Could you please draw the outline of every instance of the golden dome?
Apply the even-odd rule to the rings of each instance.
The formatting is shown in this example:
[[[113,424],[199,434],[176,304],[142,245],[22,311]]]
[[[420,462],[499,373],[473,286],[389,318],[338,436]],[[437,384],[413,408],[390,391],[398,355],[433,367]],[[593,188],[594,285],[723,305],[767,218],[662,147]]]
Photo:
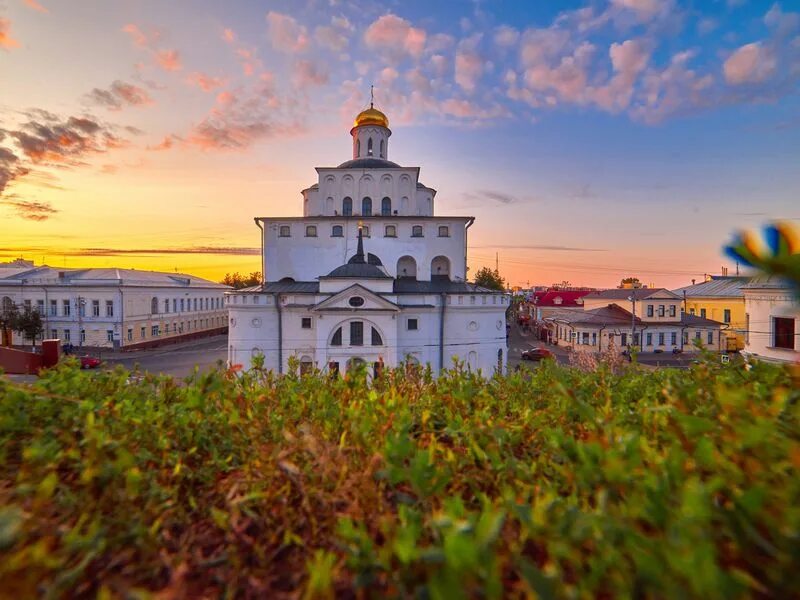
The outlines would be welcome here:
[[[382,112],[371,105],[369,108],[359,113],[354,121],[354,127],[369,125],[375,125],[387,128],[389,127],[388,117]]]

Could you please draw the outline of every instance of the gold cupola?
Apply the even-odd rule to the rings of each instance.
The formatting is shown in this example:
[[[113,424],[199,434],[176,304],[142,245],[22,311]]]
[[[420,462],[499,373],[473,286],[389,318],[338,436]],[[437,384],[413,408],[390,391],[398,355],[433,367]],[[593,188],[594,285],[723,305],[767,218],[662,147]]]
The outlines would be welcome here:
[[[389,122],[388,118],[384,113],[377,109],[376,110],[371,102],[370,107],[364,110],[357,115],[354,121],[354,127],[373,125],[389,128]]]

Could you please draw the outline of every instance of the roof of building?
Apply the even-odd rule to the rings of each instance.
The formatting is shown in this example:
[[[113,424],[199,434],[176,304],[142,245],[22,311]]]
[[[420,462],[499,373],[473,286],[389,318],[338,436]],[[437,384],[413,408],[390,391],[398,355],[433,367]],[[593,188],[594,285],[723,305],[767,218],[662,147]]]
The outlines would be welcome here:
[[[743,286],[743,289],[772,289],[789,290],[794,287],[792,283],[784,278],[772,276],[761,277],[753,278]]]
[[[592,292],[592,290],[548,290],[544,291],[536,291],[531,296],[531,300],[537,307],[578,307],[583,305],[582,298]]]
[[[722,276],[711,276],[710,280],[673,290],[675,294],[681,295],[685,294],[687,298],[700,297],[743,298],[743,287],[747,285],[750,280],[750,277]]]
[[[664,288],[640,288],[636,289],[622,288],[614,288],[616,289],[600,290],[591,292],[585,296],[585,300],[628,300],[633,294],[637,300],[641,300],[660,295],[668,297],[675,294]]]
[[[13,273],[7,274],[5,269],[0,270],[0,283],[10,283],[46,285],[120,285],[136,287],[154,286],[159,287],[185,287],[189,286],[211,288],[229,289],[228,286],[188,274],[151,271],[131,269],[107,268],[88,268],[82,269],[56,268],[44,265],[21,271],[12,268]]]
[[[362,228],[359,224],[357,243],[357,252],[349,259],[347,263],[332,270],[325,278],[348,278],[371,279],[392,279],[382,266],[380,260],[377,256],[371,254],[365,255],[363,243],[363,237]]]
[[[384,159],[372,157],[362,158],[352,159],[340,164],[337,168],[358,168],[362,169],[381,168],[383,169],[388,168],[402,168],[400,165],[391,161]]]
[[[685,326],[698,327],[721,326],[725,324],[713,320],[694,315],[682,313],[680,320],[670,321],[645,321],[638,317],[632,318],[632,313],[613,303],[607,306],[583,311],[565,310],[545,319],[547,321],[559,321],[574,325],[615,326],[629,326],[633,320],[638,327],[671,326]]]
[[[354,127],[370,125],[376,125],[387,128],[389,127],[389,121],[387,116],[381,111],[375,108],[374,108],[372,101],[370,107],[360,112],[354,120]]]
[[[473,283],[462,281],[452,281],[444,277],[440,278],[435,277],[429,281],[423,281],[407,278],[402,278],[394,280],[394,293],[416,293],[420,294],[431,293],[437,294],[446,293],[454,294],[458,293],[471,294],[495,294],[500,292],[479,286]]]

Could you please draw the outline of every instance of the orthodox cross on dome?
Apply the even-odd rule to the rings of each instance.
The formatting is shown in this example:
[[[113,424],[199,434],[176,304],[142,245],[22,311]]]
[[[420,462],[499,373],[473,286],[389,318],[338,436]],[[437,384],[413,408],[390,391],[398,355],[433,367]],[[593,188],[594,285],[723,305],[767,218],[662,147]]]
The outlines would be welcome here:
[[[373,108],[374,106],[374,85],[371,84],[370,89],[370,108]]]
[[[366,263],[364,254],[363,241],[363,235],[362,230],[363,222],[359,219],[358,226],[358,236],[357,251],[353,258],[350,259],[349,263]]]

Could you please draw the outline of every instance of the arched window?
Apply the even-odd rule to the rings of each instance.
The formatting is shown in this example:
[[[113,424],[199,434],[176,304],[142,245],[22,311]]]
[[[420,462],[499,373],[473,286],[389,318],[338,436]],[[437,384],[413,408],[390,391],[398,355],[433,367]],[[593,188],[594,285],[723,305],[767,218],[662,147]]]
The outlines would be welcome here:
[[[396,225],[386,225],[385,228],[385,237],[397,237],[396,229]]]
[[[381,202],[381,216],[391,216],[391,199],[388,197],[384,197]]]
[[[343,199],[343,203],[342,214],[345,216],[351,216],[353,208],[352,205],[352,200],[350,197],[346,197]]]
[[[450,262],[448,258],[444,256],[436,256],[431,263],[431,277],[433,278],[440,277],[449,279],[450,271]]]
[[[384,142],[382,139],[380,142],[380,157],[383,158],[384,158]]]
[[[313,371],[313,362],[310,356],[305,355],[301,357],[299,365],[299,372],[301,376],[311,374]]]
[[[330,344],[332,346],[342,346],[342,329],[340,326],[334,333],[331,339]]]
[[[372,216],[372,200],[368,197],[364,197],[362,201],[362,207],[361,214],[364,216]]]
[[[158,314],[158,299],[154,296],[151,300],[151,314]]]
[[[445,225],[438,227],[438,236],[441,237],[448,237],[450,236],[449,231],[449,227]]]
[[[416,225],[412,226],[412,237],[423,237],[423,227],[420,225]]]
[[[343,237],[343,227],[340,225],[335,225],[333,226],[332,227],[331,236],[334,237]]]
[[[357,144],[356,153],[357,157],[360,157],[361,155],[360,144],[360,140],[357,140]]]
[[[373,154],[373,142],[372,138],[368,138],[368,143],[367,152],[368,156],[372,156]]]
[[[403,256],[398,260],[397,267],[397,278],[401,278],[416,279],[417,273],[417,268],[415,259],[410,256]]]
[[[376,346],[383,346],[383,341],[381,335],[375,327],[372,327],[371,332],[371,345]]]

